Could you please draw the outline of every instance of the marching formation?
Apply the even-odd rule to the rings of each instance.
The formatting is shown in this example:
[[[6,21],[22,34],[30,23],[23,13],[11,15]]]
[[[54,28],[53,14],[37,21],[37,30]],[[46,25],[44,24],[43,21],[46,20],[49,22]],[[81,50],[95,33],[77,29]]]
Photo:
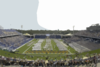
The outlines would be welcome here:
[[[54,39],[55,42],[60,51],[66,51],[67,50],[65,46],[64,45],[63,46],[61,42],[56,39]]]
[[[38,43],[34,44],[34,47],[32,47],[33,49],[31,50],[41,50],[41,44],[43,41],[43,39],[39,39]]]
[[[46,53],[51,54],[68,54],[68,51],[50,51],[48,50],[44,51],[38,50],[34,50],[36,51],[26,51],[26,54],[30,53],[28,54],[32,53],[37,54],[48,54]]]
[[[46,39],[46,45],[44,47],[45,50],[53,50],[52,47],[51,43],[51,39]]]
[[[59,42],[59,40],[56,39],[52,39],[52,40],[51,39],[39,39],[39,41],[36,44],[34,44],[34,46],[32,47],[32,50],[28,51],[25,52],[26,54],[30,54],[30,53],[37,53],[38,54],[38,53],[45,53],[46,54],[46,53],[51,53],[51,54],[67,54],[68,53],[67,48],[64,45],[63,46],[61,42]],[[44,46],[42,47],[42,43],[45,41]],[[58,49],[56,51],[56,46]],[[53,43],[51,43],[53,41]],[[41,48],[43,48],[43,50]],[[54,43],[56,43],[54,44]],[[58,50],[59,49],[59,50]]]

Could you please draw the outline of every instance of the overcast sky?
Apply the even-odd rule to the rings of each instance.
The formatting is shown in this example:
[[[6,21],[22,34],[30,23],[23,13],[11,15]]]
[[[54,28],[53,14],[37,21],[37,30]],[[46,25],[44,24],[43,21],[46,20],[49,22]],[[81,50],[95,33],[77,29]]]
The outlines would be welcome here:
[[[21,29],[21,25],[23,25],[23,29],[40,29],[38,30],[43,29],[48,29],[53,30],[57,29],[61,30],[74,29],[71,27],[75,26],[75,29],[78,30],[82,30],[87,29],[85,28],[93,24],[100,23],[100,0],[0,0],[0,25],[7,29],[11,28],[20,29]]]

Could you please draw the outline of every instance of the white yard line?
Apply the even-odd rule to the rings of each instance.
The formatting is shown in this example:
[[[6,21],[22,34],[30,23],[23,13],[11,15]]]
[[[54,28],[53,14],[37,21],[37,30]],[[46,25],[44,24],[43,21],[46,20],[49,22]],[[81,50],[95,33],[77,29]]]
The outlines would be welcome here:
[[[26,53],[29,54],[47,54],[45,53]],[[74,53],[69,53],[71,54],[67,53],[68,54],[63,53],[63,54],[68,55],[74,55]],[[48,53],[51,54],[58,54],[56,53]],[[60,55],[59,53],[58,55]],[[61,52],[61,54],[62,54],[62,53]]]
[[[32,45],[23,52],[23,54],[31,47],[36,43],[33,43]]]
[[[68,47],[66,44],[61,41],[60,41],[64,46]]]
[[[31,47],[33,46],[33,44],[23,52],[23,54]]]
[[[30,42],[26,45],[29,46],[33,43],[34,43],[34,40],[33,42]]]
[[[70,54],[72,54],[67,48],[68,46],[64,43],[61,41],[59,41],[63,44],[61,45],[64,45]]]

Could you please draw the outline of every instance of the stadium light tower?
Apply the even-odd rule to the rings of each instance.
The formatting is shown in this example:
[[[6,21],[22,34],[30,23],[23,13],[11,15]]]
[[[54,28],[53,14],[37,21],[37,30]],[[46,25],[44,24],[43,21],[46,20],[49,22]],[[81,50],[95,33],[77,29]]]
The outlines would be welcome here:
[[[21,29],[22,31],[23,29],[23,25],[21,25]],[[21,31],[22,33],[23,35],[23,32]]]

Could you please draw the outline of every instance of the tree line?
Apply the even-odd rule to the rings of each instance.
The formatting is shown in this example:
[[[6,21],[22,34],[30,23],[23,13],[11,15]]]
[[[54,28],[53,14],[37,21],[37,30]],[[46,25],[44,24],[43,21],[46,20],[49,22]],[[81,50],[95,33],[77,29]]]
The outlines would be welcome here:
[[[73,30],[64,30],[66,31],[58,30],[18,30],[17,28],[17,31],[24,34],[27,33],[32,34],[30,35],[37,34],[69,34],[69,33],[73,34]],[[76,32],[78,32],[78,30],[74,30],[74,34]]]
[[[30,35],[37,34],[69,34],[69,33],[73,34],[73,30],[63,30],[65,31],[59,30],[22,30],[16,29],[17,31],[24,34],[27,33],[32,34]],[[86,31],[96,32],[100,32],[100,25],[98,24],[93,24],[85,29],[87,30]],[[79,30],[74,30],[74,33],[81,31]]]
[[[100,32],[100,26],[97,22],[97,24],[93,24],[85,29],[87,29],[87,31],[99,32]]]

